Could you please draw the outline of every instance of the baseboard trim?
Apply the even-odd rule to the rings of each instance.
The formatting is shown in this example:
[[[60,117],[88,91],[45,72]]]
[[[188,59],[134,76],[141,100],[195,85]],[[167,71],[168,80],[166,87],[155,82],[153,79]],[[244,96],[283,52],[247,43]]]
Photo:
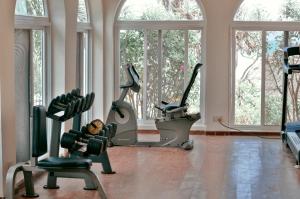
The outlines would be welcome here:
[[[205,131],[193,130],[189,132],[192,135],[199,135],[216,136],[280,136],[280,132],[267,132],[245,131]],[[158,134],[158,130],[138,130],[138,133],[147,134]]]

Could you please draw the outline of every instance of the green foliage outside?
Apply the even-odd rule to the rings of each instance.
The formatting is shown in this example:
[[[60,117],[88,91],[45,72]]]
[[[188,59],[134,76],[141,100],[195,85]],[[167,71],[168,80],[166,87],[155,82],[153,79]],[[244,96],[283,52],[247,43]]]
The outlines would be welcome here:
[[[265,31],[266,35],[266,48],[262,49],[262,36],[263,31],[236,31],[236,54],[240,54],[236,67],[236,71],[235,100],[235,124],[250,125],[280,125],[282,108],[282,81],[283,73],[282,69],[283,61],[283,48],[286,46],[298,46],[300,43],[300,34],[296,31]],[[299,98],[300,92],[300,78],[299,74],[294,74],[289,77],[288,98],[288,103],[287,120],[290,121],[300,120],[299,108],[300,108]],[[279,19],[290,21],[300,21],[300,6],[297,0],[289,0],[285,1],[279,14]],[[239,10],[234,18],[242,21],[246,19],[250,21],[255,20],[262,21],[268,18],[266,10],[262,8],[257,7],[250,12],[246,10]],[[265,90],[261,90],[261,82],[257,82],[261,80],[261,69],[257,68],[258,64],[265,69],[265,80],[264,84]],[[290,60],[290,63],[299,64],[299,55]],[[264,93],[265,98],[265,107],[261,107],[262,93]],[[261,66],[260,60],[265,55],[265,65]],[[261,124],[261,112],[263,112],[265,120],[263,124]],[[243,76],[236,76],[242,72]],[[248,64],[247,60],[253,60]]]
[[[140,76],[141,81],[140,83],[145,85],[146,90],[144,99],[142,89],[137,95],[130,92],[126,100],[132,104],[139,118],[150,120],[158,116],[159,112],[154,106],[160,104],[161,99],[168,102],[179,102],[192,73],[193,67],[200,61],[201,49],[201,30],[162,30],[164,29],[150,30],[139,29],[135,30],[120,30],[120,57],[121,65],[128,63],[134,64]],[[183,7],[187,1],[180,0],[172,1],[158,1],[157,9],[149,8],[140,16],[139,20],[170,20],[170,12],[174,18],[180,19],[189,16],[190,12],[186,14],[186,8]],[[191,105],[189,111],[192,112],[200,112],[200,76],[196,81],[187,102]],[[130,8],[125,5],[122,10],[120,19],[130,20],[136,17]],[[120,70],[120,78],[121,84],[125,84],[127,79],[124,70]],[[194,12],[201,16],[199,6]],[[188,51],[185,53],[185,44],[188,43]],[[159,56],[159,45],[161,45],[161,56]],[[185,64],[185,57],[188,56],[187,63],[187,67]],[[185,42],[185,33],[189,39]],[[145,37],[147,34],[147,42],[145,45]],[[144,63],[146,63],[146,69],[144,67]],[[160,64],[162,67],[158,68]],[[145,77],[145,71],[147,70]],[[146,51],[144,46],[146,46]]]
[[[33,30],[32,32],[33,46],[32,51],[33,49],[33,57],[32,55],[33,63],[32,61],[33,67],[33,76],[32,74],[33,80],[33,105],[39,105],[43,104],[43,90],[44,86],[43,81],[44,83],[44,78],[43,73],[44,75],[43,58],[43,38],[44,34],[42,30]]]
[[[16,3],[15,13],[16,15],[33,16],[44,16],[45,14],[44,6],[43,4],[43,0],[17,0]]]
[[[78,0],[77,18],[77,22],[88,22],[88,19],[86,5],[85,0]]]

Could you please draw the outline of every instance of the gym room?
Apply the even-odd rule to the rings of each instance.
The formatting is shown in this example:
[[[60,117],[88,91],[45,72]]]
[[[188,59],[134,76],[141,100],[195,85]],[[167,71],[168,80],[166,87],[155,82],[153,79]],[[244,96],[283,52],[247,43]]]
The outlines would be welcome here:
[[[300,199],[300,191],[300,68],[300,0],[49,0],[0,0],[0,198],[17,199],[36,197],[43,199],[81,199],[85,198],[118,199]]]

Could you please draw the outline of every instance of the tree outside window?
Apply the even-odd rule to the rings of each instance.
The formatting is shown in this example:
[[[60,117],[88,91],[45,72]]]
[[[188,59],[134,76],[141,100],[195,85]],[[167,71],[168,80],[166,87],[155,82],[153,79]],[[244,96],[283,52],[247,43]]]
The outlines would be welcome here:
[[[202,51],[201,43],[203,26],[199,25],[193,26],[193,22],[203,21],[202,13],[198,3],[194,0],[158,0],[154,3],[150,1],[127,0],[121,10],[117,23],[122,28],[119,28],[119,36],[120,46],[119,53],[120,73],[119,75],[121,84],[126,84],[126,78],[125,72],[122,66],[131,63],[135,66],[141,80],[142,90],[138,93],[134,93],[130,91],[126,98],[129,103],[133,105],[135,112],[139,119],[143,121],[152,120],[158,116],[159,112],[155,109],[154,105],[160,104],[161,100],[172,102],[179,102],[190,77],[195,64],[201,61]],[[200,112],[200,77],[198,77],[193,87],[188,100],[190,112]],[[173,21],[179,22],[176,27],[167,24]],[[187,28],[181,24],[188,24]],[[133,24],[136,28],[131,28]]]
[[[275,125],[280,125],[282,108],[282,82],[283,48],[289,46],[296,46],[300,44],[300,32],[294,28],[290,22],[298,22],[300,18],[300,1],[294,0],[290,0],[286,1],[282,0],[273,1],[267,0],[246,0],[241,5],[234,18],[234,44],[233,48],[234,58],[234,114],[233,116],[235,125],[260,125],[264,126]],[[299,102],[300,78],[299,74],[293,74],[289,80],[288,95],[288,102],[287,121],[294,121],[300,119],[299,110]],[[295,57],[290,61],[295,63],[299,62],[299,57]],[[277,23],[283,21],[286,23]]]

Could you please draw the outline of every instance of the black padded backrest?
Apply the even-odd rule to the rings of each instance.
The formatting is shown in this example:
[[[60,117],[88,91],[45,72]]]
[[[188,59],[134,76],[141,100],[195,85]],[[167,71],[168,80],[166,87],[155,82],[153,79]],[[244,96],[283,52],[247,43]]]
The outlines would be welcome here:
[[[187,99],[190,91],[194,83],[200,68],[203,65],[199,63],[198,62],[194,68],[191,78],[188,85],[185,90],[179,106],[181,107],[185,106],[186,102]]]
[[[32,157],[38,157],[47,153],[47,140],[46,121],[46,111],[44,106],[34,106],[33,109],[33,126],[32,145]]]
[[[288,60],[289,56],[291,56],[300,55],[300,51],[299,46],[293,46],[295,47],[290,47],[284,48],[284,62],[287,66],[288,64]]]
[[[139,81],[139,76],[134,67],[132,64],[127,64],[127,73],[128,79],[130,83],[130,89],[134,91],[135,92],[139,92],[140,88]]]

